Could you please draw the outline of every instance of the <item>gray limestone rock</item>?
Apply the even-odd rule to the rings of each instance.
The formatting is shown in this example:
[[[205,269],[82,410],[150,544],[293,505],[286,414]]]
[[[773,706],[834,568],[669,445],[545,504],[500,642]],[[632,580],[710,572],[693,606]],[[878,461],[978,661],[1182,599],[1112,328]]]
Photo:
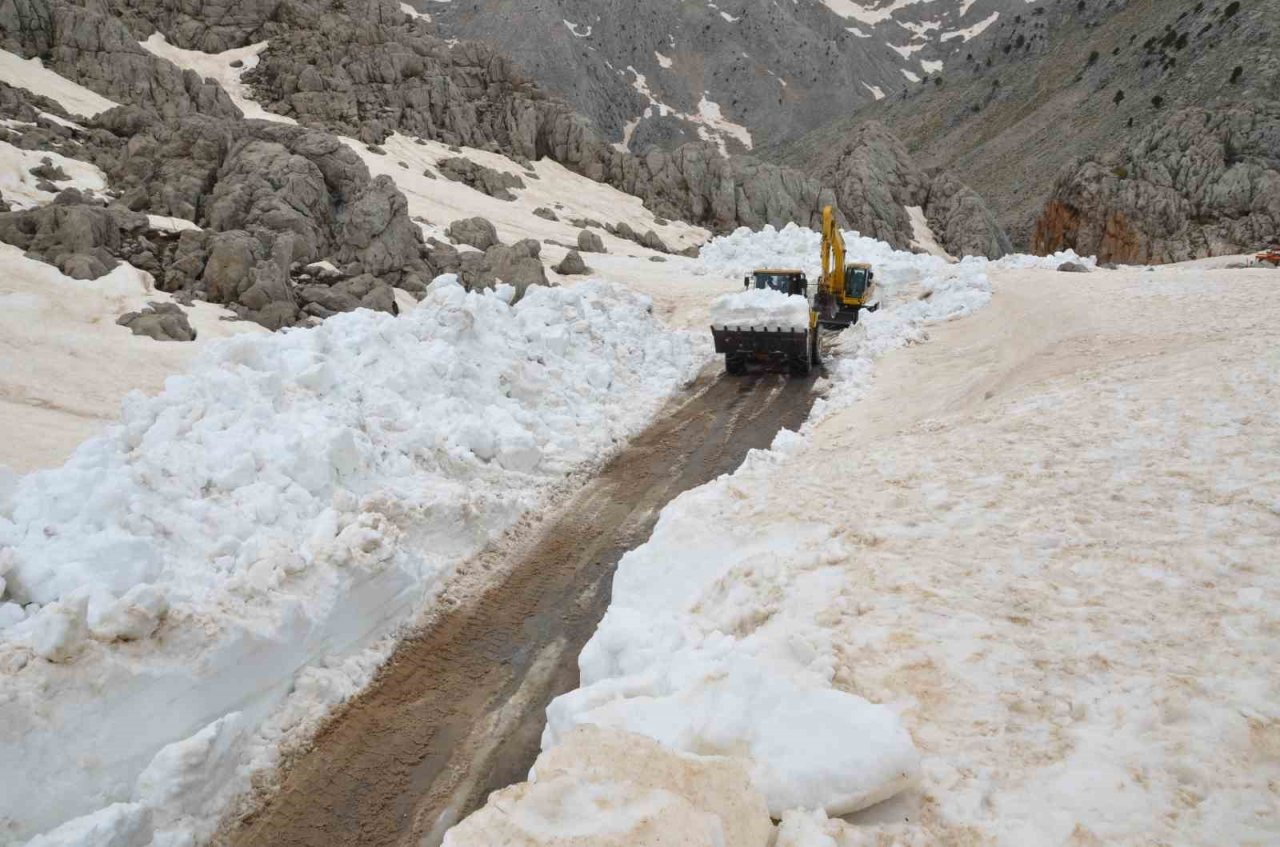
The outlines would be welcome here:
[[[457,220],[450,224],[446,232],[453,241],[471,246],[481,250],[486,250],[498,243],[496,228],[487,219],[480,217]]]
[[[578,250],[582,252],[597,253],[605,253],[606,251],[602,239],[599,234],[584,229],[579,232],[577,240]]]
[[[108,209],[97,206],[55,203],[42,207],[21,211],[0,213],[0,240],[23,249],[28,255],[56,266],[69,276],[79,279],[96,279],[114,268],[126,233],[145,230],[148,226],[146,217],[120,209]]]
[[[462,157],[452,157],[439,161],[438,166],[442,175],[449,180],[465,184],[489,196],[506,201],[513,201],[517,198],[509,189],[526,187],[524,181],[518,176],[476,164]]]
[[[117,320],[117,324],[129,328],[133,334],[152,338],[158,341],[194,341],[197,336],[196,330],[191,327],[188,317],[181,307],[173,303],[161,303],[151,302],[142,311],[126,313]]]
[[[1130,263],[1157,263],[1253,251],[1276,240],[1280,227],[1280,101],[1257,101],[1213,109],[1191,108],[1179,110],[1151,126],[1113,156],[1075,162],[1063,170],[1036,226],[1033,249],[1046,253],[1068,247],[1103,260]]]
[[[824,156],[818,172],[824,184],[834,186],[836,200],[848,227],[902,249],[909,249],[916,236],[908,207],[920,207],[939,244],[955,255],[984,255],[995,259],[1011,251],[1011,243],[979,196],[946,172],[929,172],[917,167],[899,140],[878,123],[872,122],[859,127],[847,140]]]
[[[589,272],[588,268],[577,250],[569,250],[561,262],[552,268],[558,273],[565,275],[581,275]]]

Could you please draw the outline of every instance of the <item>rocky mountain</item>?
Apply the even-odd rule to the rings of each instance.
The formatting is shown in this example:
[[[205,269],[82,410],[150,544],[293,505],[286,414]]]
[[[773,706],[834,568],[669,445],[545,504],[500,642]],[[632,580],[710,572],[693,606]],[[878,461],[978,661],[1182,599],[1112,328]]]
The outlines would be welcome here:
[[[882,98],[889,97],[960,59],[968,42],[999,20],[1025,11],[1028,0],[798,0],[725,0],[671,3],[664,0],[454,0],[410,0],[447,37],[479,40],[492,44],[549,91],[559,95],[593,122],[605,139],[639,153],[654,145],[668,149],[688,141],[707,140],[732,153],[780,143]]]
[[[45,62],[47,67],[121,105],[91,116],[71,115],[16,86],[0,89],[5,141],[22,149],[60,151],[97,164],[110,184],[105,197],[64,190],[53,205],[0,214],[0,238],[81,277],[96,278],[124,259],[152,273],[162,291],[217,302],[274,329],[361,306],[395,310],[391,286],[417,292],[437,272],[458,271],[469,285],[491,285],[499,277],[520,287],[545,280],[537,243],[486,246],[484,253],[461,253],[451,244],[425,241],[392,177],[374,176],[339,134],[375,147],[393,133],[506,154],[517,162],[546,158],[640,198],[657,215],[725,231],[740,225],[816,224],[824,206],[836,203],[839,172],[815,176],[742,156],[726,156],[714,138],[635,156],[603,139],[590,120],[537,86],[491,45],[442,39],[432,22],[390,0],[261,0],[245,3],[202,0],[0,0],[0,48]],[[855,174],[842,182],[876,188],[887,178],[895,185],[874,202],[863,202],[846,186],[847,220],[907,247],[916,233],[906,205],[919,204],[934,221],[982,202],[952,179],[927,177],[945,203],[921,193],[924,182],[898,145],[889,156],[850,157]],[[242,78],[255,102],[233,101],[216,80],[173,65],[155,45],[206,55],[257,44]],[[998,254],[1006,243],[983,206],[959,235],[943,225],[943,244],[957,251],[969,243]],[[490,194],[486,174],[461,157],[442,170]],[[176,231],[156,231],[154,217],[188,222]],[[655,236],[631,234],[652,249],[666,249]],[[253,109],[272,120],[246,119],[237,103]]]
[[[760,155],[807,171],[817,166],[862,123],[880,122],[901,139],[907,151],[927,167],[944,167],[983,195],[1018,249],[1045,251],[1070,246],[1106,259],[1156,261],[1254,249],[1280,230],[1271,200],[1277,175],[1274,104],[1280,97],[1280,53],[1274,46],[1280,4],[1271,0],[1045,0],[1016,15],[1002,17],[967,44],[964,54],[920,84]]]

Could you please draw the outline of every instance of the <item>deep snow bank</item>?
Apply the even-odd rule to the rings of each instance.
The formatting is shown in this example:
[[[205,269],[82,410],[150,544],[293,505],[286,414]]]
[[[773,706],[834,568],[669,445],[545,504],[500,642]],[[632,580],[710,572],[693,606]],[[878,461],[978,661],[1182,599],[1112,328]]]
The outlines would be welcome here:
[[[720,296],[712,303],[710,315],[712,327],[762,327],[788,329],[806,329],[809,323],[809,306],[806,298],[798,295],[789,295],[769,289],[749,289],[744,291]]]
[[[818,280],[821,270],[821,235],[817,232],[791,223],[779,230],[767,225],[758,232],[742,227],[727,235],[713,239],[700,249],[700,261],[706,269],[740,276],[760,268],[775,267],[803,269],[811,280]],[[892,285],[916,279],[927,273],[939,273],[949,265],[944,257],[893,250],[887,243],[866,237],[855,231],[844,231],[847,262],[864,261],[874,264],[877,284]]]
[[[514,307],[499,293],[466,293],[452,277],[441,277],[418,308],[400,317],[363,311],[338,316],[313,329],[234,339],[210,349],[186,375],[171,377],[159,397],[130,396],[120,422],[81,446],[62,468],[30,474],[0,487],[0,755],[0,831],[21,839],[90,812],[47,843],[101,843],[75,832],[113,832],[123,845],[205,836],[253,769],[269,765],[282,736],[360,688],[380,656],[360,651],[391,632],[440,587],[453,568],[541,501],[553,483],[614,449],[695,372],[702,360],[697,340],[658,325],[647,299],[602,282],[565,289],[534,288]]]

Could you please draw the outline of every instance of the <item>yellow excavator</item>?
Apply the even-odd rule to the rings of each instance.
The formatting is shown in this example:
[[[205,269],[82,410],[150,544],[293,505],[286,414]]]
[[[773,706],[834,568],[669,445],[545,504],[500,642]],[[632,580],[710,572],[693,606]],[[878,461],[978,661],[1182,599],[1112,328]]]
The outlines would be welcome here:
[[[842,329],[856,323],[862,310],[875,311],[880,305],[871,301],[874,291],[874,273],[868,263],[856,262],[846,264],[845,244],[831,205],[823,210],[822,251],[822,276],[811,298],[809,280],[800,269],[760,268],[744,278],[744,288],[772,289],[788,295],[806,296],[810,303],[808,327],[787,329],[765,327],[711,326],[716,352],[725,356],[726,371],[731,374],[745,374],[750,362],[771,370],[788,370],[795,375],[807,375],[820,361],[819,327]]]
[[[870,264],[863,262],[846,263],[846,251],[843,236],[836,223],[832,206],[825,206],[823,212],[822,249],[822,277],[814,299],[813,307],[822,326],[834,329],[843,329],[857,322],[862,309],[873,312],[879,308],[879,304],[872,301],[874,290],[874,273]]]

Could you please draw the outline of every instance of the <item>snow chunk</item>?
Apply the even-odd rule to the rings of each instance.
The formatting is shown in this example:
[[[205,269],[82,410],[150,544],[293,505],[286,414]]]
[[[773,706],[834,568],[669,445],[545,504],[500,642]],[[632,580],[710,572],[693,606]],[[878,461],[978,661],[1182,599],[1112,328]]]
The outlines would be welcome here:
[[[729,758],[682,754],[637,735],[588,726],[572,731],[563,744],[538,756],[529,782],[493,793],[485,807],[446,834],[445,847],[582,844],[586,837],[594,847],[650,845],[732,845],[736,847],[766,847],[773,831],[762,796],[751,786],[744,761]]]
[[[572,726],[593,724],[647,735],[676,750],[725,755],[745,755],[752,763],[752,783],[764,793],[771,816],[780,817],[787,809],[820,807],[835,815],[853,812],[887,799],[915,782],[919,774],[919,755],[894,711],[856,696],[773,673],[750,661],[717,662],[705,655],[667,669],[651,668],[648,673],[576,691],[555,700],[549,710],[544,747],[555,746]],[[584,652],[582,660],[584,681],[597,678],[597,653]]]
[[[809,305],[805,296],[789,295],[770,289],[752,289],[721,296],[714,301],[711,308],[711,324],[717,327],[760,327],[803,330],[809,326]]]

